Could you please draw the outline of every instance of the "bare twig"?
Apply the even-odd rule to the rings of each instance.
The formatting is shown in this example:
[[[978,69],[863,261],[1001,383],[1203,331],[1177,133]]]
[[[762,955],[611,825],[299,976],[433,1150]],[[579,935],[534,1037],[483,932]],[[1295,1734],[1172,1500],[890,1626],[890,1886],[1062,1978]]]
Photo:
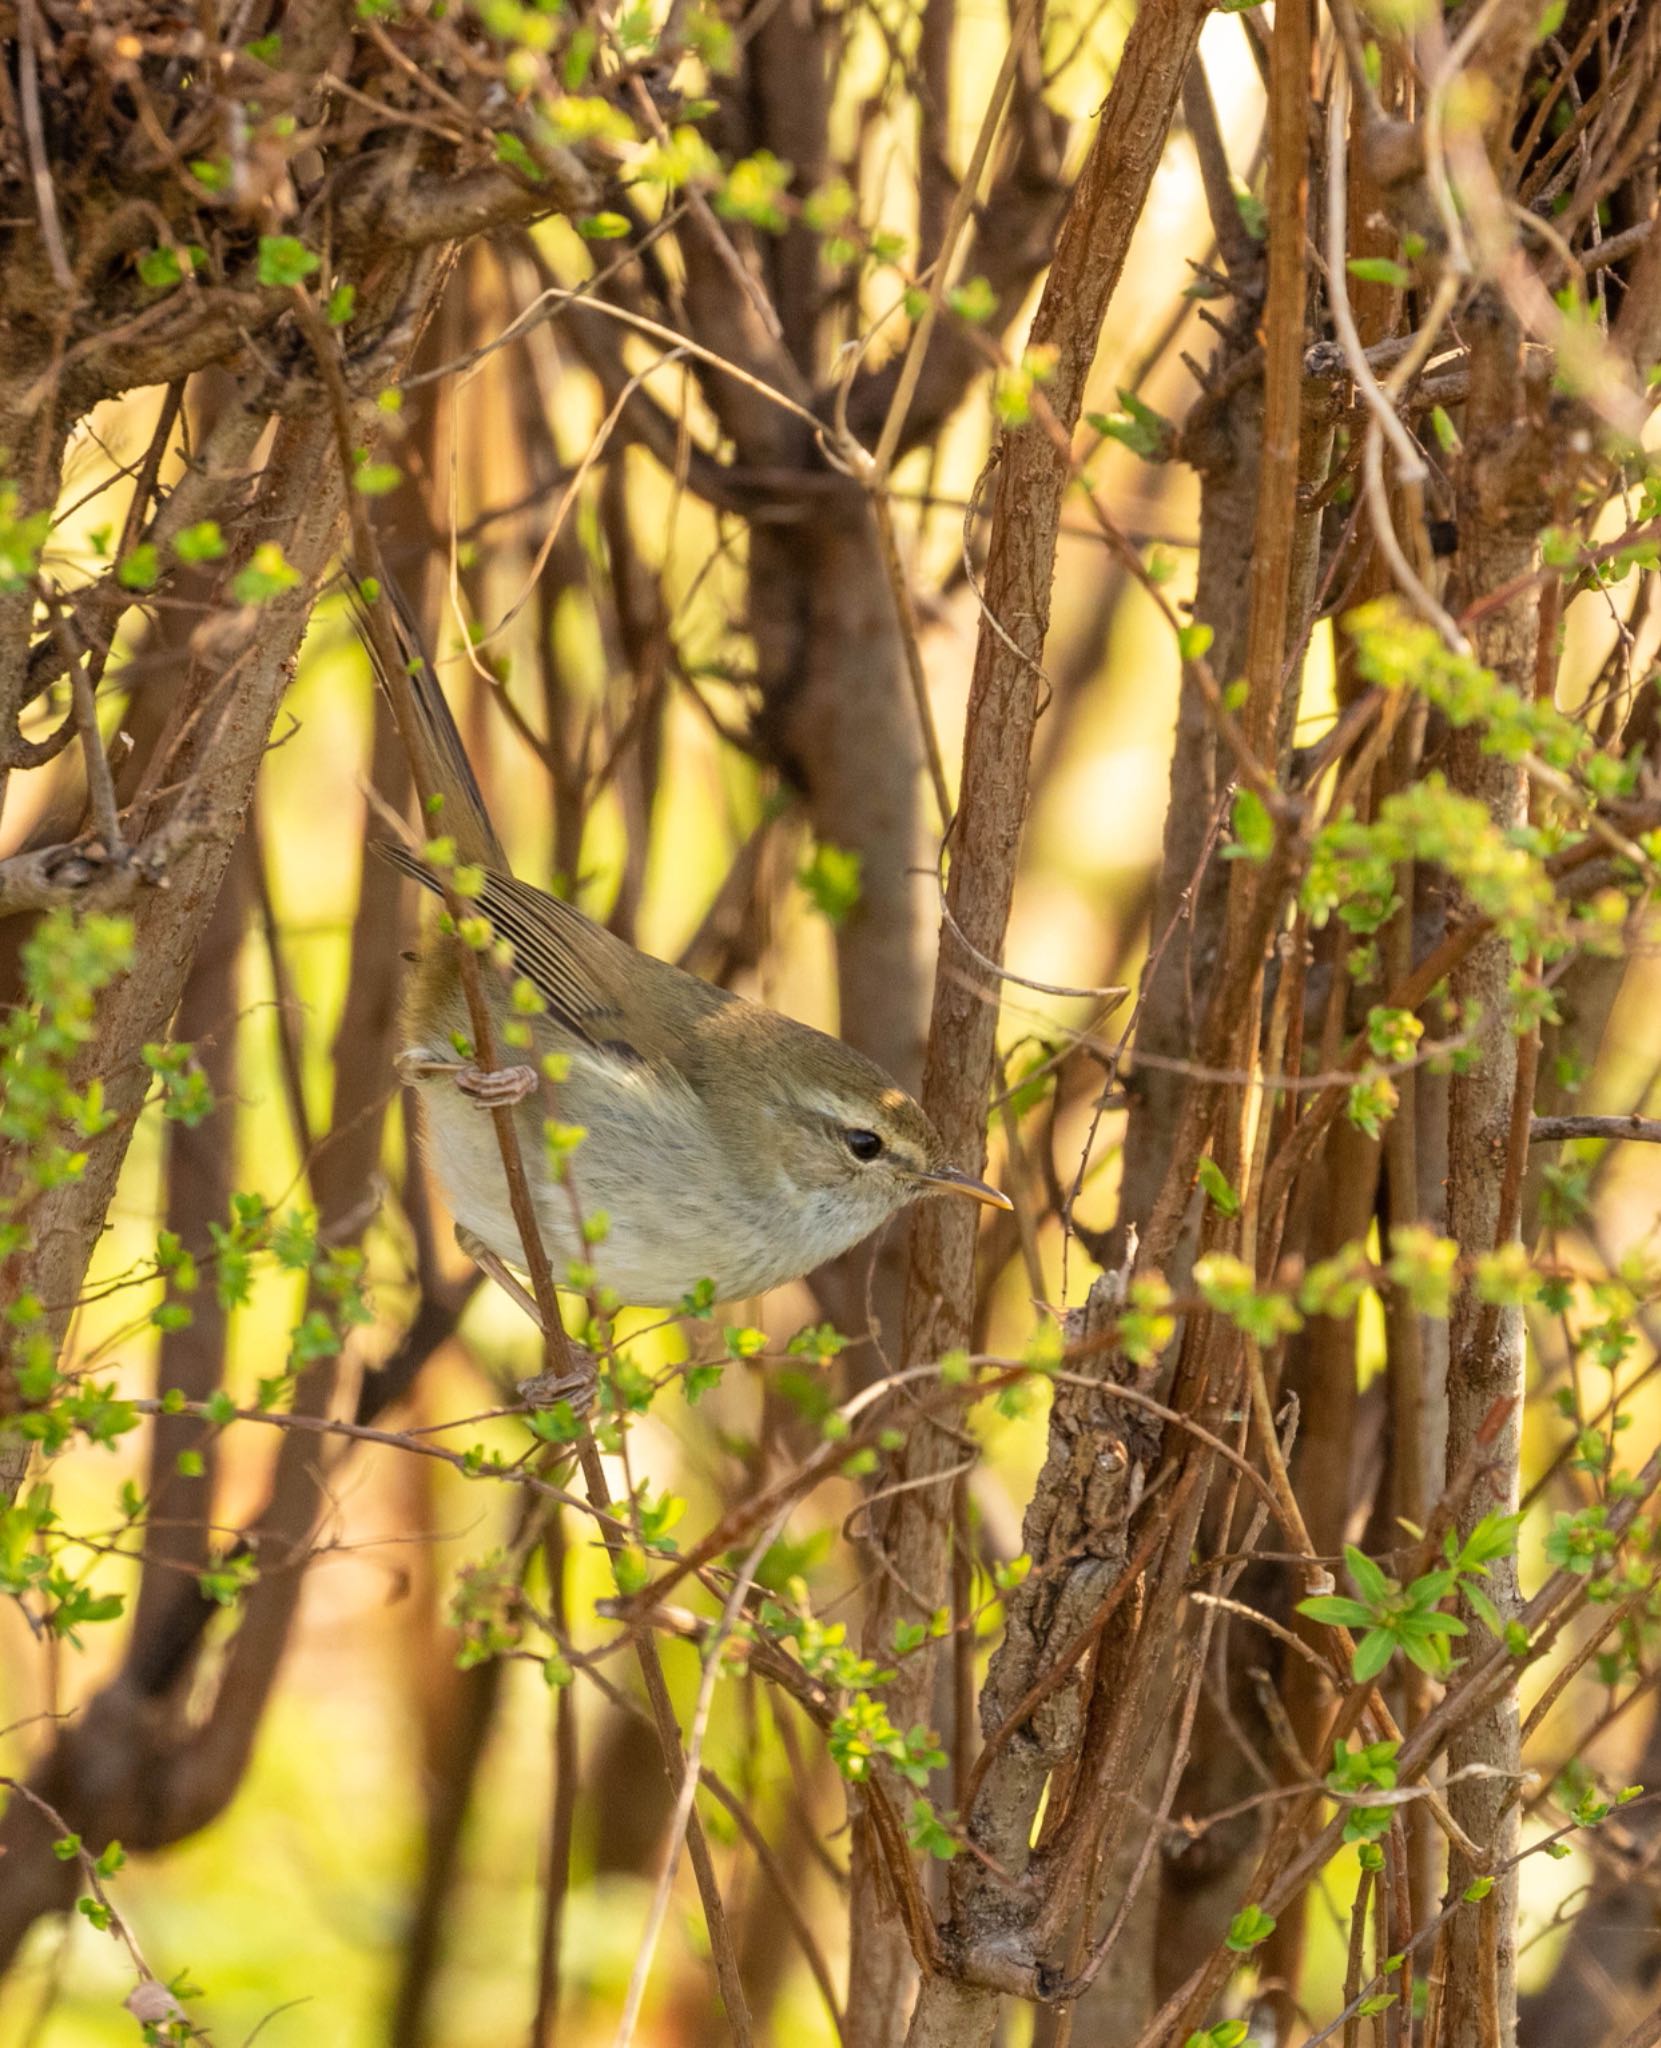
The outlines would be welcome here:
[[[1536,1116],[1531,1119],[1528,1136],[1530,1144],[1555,1143],[1580,1139],[1622,1141],[1653,1144],[1661,1142],[1661,1119],[1646,1118],[1635,1112],[1627,1115],[1580,1115]]]
[[[36,0],[18,0],[19,79],[25,135],[42,236],[55,281],[69,305],[79,296],[77,283],[68,259],[59,218],[41,115],[38,42],[40,26]]]
[[[669,1845],[647,1918],[615,2038],[615,2048],[629,2048],[670,1897],[699,1779],[703,1745],[727,1639],[748,1596],[756,1569],[784,1526],[788,1509],[777,1515],[756,1540],[737,1571],[720,1616],[704,1643],[700,1685],[686,1743],[684,1773],[669,1831]]]

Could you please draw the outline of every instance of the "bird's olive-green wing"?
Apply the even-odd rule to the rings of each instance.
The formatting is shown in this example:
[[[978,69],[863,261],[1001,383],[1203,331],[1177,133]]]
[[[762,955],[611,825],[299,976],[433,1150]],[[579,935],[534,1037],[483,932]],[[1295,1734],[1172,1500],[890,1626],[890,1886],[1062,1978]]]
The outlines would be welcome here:
[[[693,1033],[699,1020],[737,1000],[728,993],[628,945],[569,904],[512,877],[489,873],[478,904],[495,929],[513,944],[516,967],[538,988],[551,1016],[601,1050],[685,1071]]]
[[[485,879],[474,906],[513,947],[516,966],[542,996],[550,1022],[596,1049],[643,1061],[665,1063],[685,1073],[696,1024],[733,998],[667,964],[643,954],[598,926],[574,907],[511,877],[460,736],[409,606],[389,583],[389,617],[409,679],[408,693],[399,693],[389,676],[381,679],[396,707],[407,698],[414,725],[406,737],[424,772],[424,781],[444,800],[435,827],[452,840],[463,862],[481,868]],[[432,869],[402,845],[382,841],[378,848],[393,864],[436,892],[442,887]],[[360,597],[353,593],[360,634],[379,667],[376,639]]]
[[[488,870],[472,905],[512,947],[515,965],[541,996],[549,1020],[591,1047],[623,1057],[684,1068],[692,1031],[698,1020],[735,999],[727,993],[627,945],[571,905],[510,876]],[[435,875],[404,847],[387,843],[382,850],[398,867],[435,891],[440,887]]]

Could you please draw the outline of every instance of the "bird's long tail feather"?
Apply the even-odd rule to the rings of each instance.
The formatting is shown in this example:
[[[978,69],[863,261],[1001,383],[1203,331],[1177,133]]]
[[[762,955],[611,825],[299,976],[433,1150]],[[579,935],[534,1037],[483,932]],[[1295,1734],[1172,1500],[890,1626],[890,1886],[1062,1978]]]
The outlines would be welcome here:
[[[376,603],[383,606],[409,683],[406,691],[387,670],[363,597],[353,590],[352,599],[357,628],[380,683],[390,699],[421,784],[443,799],[438,815],[426,821],[429,833],[452,839],[458,859],[506,872],[507,860],[488,813],[482,793],[408,598],[389,579],[383,579]],[[431,884],[432,877],[403,847],[383,842],[378,849],[395,864]]]

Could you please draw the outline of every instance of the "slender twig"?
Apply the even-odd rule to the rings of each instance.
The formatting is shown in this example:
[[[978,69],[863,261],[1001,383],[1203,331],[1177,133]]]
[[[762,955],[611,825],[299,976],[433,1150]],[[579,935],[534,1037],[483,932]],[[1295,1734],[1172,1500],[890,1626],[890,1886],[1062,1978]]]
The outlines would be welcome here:
[[[512,1485],[605,1522],[615,1521],[588,1501],[519,1466],[488,1466],[408,1432],[392,1431],[320,1415],[243,1407],[226,1408],[222,1403],[165,1401],[151,1397],[133,1397],[127,1404],[140,1415],[188,1415],[219,1425],[241,1422],[383,1446],[446,1464],[470,1478],[489,1479]]]
[[[119,869],[126,857],[110,764],[99,727],[93,679],[84,660],[72,665],[70,680],[76,722],[82,748],[93,826],[107,859]]]
[[[1651,1143],[1661,1143],[1661,1119],[1645,1118],[1635,1112],[1628,1115],[1569,1115],[1532,1117],[1528,1142],[1535,1144],[1587,1139]]]
[[[917,321],[871,463],[867,481],[879,491],[891,470],[936,320],[953,279],[959,241],[972,212],[982,176],[1040,1],[1022,0],[1010,28],[1003,59],[991,91],[970,161],[952,204],[931,276],[927,301]],[[851,378],[856,358],[851,358],[846,375]]]
[[[952,816],[952,806],[940,742],[932,711],[920,645],[919,624],[909,582],[899,550],[888,495],[880,489],[872,492],[872,504],[884,566],[895,604],[916,721],[943,836],[948,831]]]
[[[70,303],[78,297],[77,283],[68,259],[59,219],[41,113],[37,39],[40,24],[35,0],[18,0],[19,76],[24,131],[43,240],[55,282]]]
[[[1429,590],[1410,563],[1396,532],[1383,472],[1382,445],[1387,438],[1396,454],[1398,481],[1407,486],[1421,483],[1428,473],[1423,456],[1369,363],[1350,305],[1346,277],[1348,234],[1346,174],[1348,121],[1348,70],[1339,66],[1333,77],[1328,118],[1327,202],[1327,293],[1348,370],[1371,416],[1363,451],[1363,479],[1374,537],[1397,584],[1455,653],[1468,653],[1469,644],[1456,622]]]
[[[669,1845],[640,1942],[615,2040],[615,2048],[629,2048],[673,1886],[699,1780],[702,1752],[726,1641],[735,1624],[762,1559],[784,1526],[789,1511],[787,1507],[763,1530],[740,1565],[719,1618],[704,1643],[700,1685],[686,1743],[684,1773],[668,1833]]]
[[[651,376],[685,358],[690,351],[684,344],[675,348],[629,378],[573,471],[518,593],[489,630],[476,640],[464,630],[461,641],[476,674],[495,691],[497,680],[478,660],[478,649],[488,646],[504,632],[539,587],[544,570],[587,477],[604,452],[633,396]],[[452,544],[451,601],[459,616],[459,601],[456,582],[456,550]]]

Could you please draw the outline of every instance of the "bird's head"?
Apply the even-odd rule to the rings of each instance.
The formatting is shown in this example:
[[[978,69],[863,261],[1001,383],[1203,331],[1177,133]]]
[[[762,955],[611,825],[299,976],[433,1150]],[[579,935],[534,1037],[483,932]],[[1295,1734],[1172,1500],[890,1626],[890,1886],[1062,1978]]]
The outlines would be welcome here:
[[[924,1109],[872,1062],[840,1042],[799,1026],[770,1066],[762,1121],[777,1149],[784,1179],[803,1191],[846,1207],[850,1216],[865,1219],[859,1236],[919,1196],[952,1193],[1007,1211],[1013,1205],[1003,1193],[955,1165]]]

